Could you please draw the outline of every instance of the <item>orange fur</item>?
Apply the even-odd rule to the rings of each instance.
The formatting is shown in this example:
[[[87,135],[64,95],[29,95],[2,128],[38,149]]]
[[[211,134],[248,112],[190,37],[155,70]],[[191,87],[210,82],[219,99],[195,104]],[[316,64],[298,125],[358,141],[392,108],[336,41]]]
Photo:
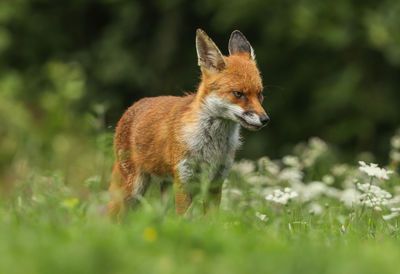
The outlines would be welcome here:
[[[224,57],[220,62],[225,62],[225,67],[217,73],[201,66],[202,78],[197,92],[182,97],[164,96],[149,98],[144,98],[133,104],[123,115],[116,128],[114,144],[115,161],[113,167],[111,183],[109,190],[111,195],[111,201],[108,206],[111,215],[119,217],[134,194],[143,194],[148,183],[150,175],[165,176],[174,176],[175,180],[174,184],[176,208],[177,214],[184,214],[191,202],[191,196],[185,185],[181,182],[177,168],[178,164],[190,153],[190,148],[183,138],[184,129],[196,127],[203,107],[204,100],[208,95],[213,94],[226,101],[259,115],[265,114],[259,94],[262,90],[262,81],[255,62],[248,53],[239,53]],[[246,99],[239,99],[232,93],[233,89],[244,93]],[[220,188],[214,191],[220,198]]]

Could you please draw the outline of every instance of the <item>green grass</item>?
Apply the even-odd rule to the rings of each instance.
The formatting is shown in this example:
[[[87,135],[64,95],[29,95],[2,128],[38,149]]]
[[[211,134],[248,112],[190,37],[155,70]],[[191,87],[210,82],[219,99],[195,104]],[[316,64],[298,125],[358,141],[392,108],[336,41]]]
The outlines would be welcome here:
[[[324,142],[316,138],[295,147],[292,156],[275,161],[265,158],[254,161],[237,161],[224,186],[223,197],[220,210],[210,212],[206,215],[202,214],[201,194],[195,197],[188,217],[175,216],[172,189],[169,190],[169,201],[160,201],[159,187],[154,183],[144,198],[141,207],[130,211],[121,224],[111,222],[106,215],[105,208],[109,198],[106,190],[108,186],[112,159],[110,152],[112,134],[103,134],[96,138],[60,138],[54,146],[57,150],[49,154],[27,147],[27,151],[21,148],[0,178],[2,188],[0,204],[0,274],[24,273],[175,273],[369,273],[400,273],[400,249],[399,216],[389,219],[384,217],[393,213],[392,208],[400,208],[400,179],[397,162],[393,160],[389,167],[393,172],[388,180],[376,180],[359,171],[357,166],[338,164],[334,154]],[[360,183],[372,182],[389,192],[393,197],[391,205],[382,205],[379,211],[354,201],[349,205],[341,201],[349,190],[356,191],[357,187],[355,180]],[[275,189],[283,189],[289,186],[300,195],[283,206],[265,199]],[[260,214],[267,216],[263,220],[259,219]],[[202,173],[200,180],[208,177]],[[400,150],[393,145],[393,150]]]
[[[231,209],[211,212],[205,216],[201,214],[199,196],[194,202],[190,217],[177,217],[174,213],[172,200],[160,203],[155,185],[150,191],[142,207],[130,212],[122,224],[112,223],[104,214],[104,204],[107,200],[106,192],[94,189],[86,196],[75,198],[76,192],[63,184],[63,179],[59,174],[21,182],[10,197],[0,205],[0,273],[215,273],[397,273],[400,268],[400,243],[397,219],[384,222],[380,213],[364,208],[348,209],[336,201],[326,197],[319,198],[318,202],[326,205],[322,214],[313,215],[303,203],[294,203],[281,207],[262,202],[258,205],[243,205],[243,201],[231,204]],[[244,199],[248,201],[257,200],[248,185],[243,185]],[[256,210],[268,215],[264,221],[255,216]],[[236,178],[235,185],[246,183]]]
[[[11,224],[1,226],[2,237],[2,256],[1,273],[250,273],[391,273],[397,273],[399,264],[395,262],[399,255],[399,242],[385,235],[377,235],[377,239],[359,239],[359,234],[351,232],[346,235],[340,235],[332,231],[326,234],[316,229],[289,234],[284,231],[275,231],[242,222],[240,218],[234,218],[214,220],[206,219],[186,221],[171,217],[165,218],[135,214],[126,224],[119,226],[104,222],[78,223],[60,226],[45,224]],[[150,227],[157,232],[154,241],[148,239],[142,234]]]

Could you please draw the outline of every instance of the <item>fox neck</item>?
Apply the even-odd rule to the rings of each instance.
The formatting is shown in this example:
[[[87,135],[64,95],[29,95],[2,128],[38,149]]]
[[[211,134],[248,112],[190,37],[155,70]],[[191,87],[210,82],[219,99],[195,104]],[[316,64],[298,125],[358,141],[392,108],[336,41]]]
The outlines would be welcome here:
[[[208,162],[212,162],[214,163],[223,161],[229,155],[233,154],[236,149],[240,146],[239,133],[240,135],[240,127],[238,123],[226,118],[223,114],[224,108],[223,101],[219,99],[216,95],[209,94],[201,84],[200,86],[194,102],[197,115],[196,116],[195,123],[185,129],[185,138],[191,152],[195,158],[199,158]]]

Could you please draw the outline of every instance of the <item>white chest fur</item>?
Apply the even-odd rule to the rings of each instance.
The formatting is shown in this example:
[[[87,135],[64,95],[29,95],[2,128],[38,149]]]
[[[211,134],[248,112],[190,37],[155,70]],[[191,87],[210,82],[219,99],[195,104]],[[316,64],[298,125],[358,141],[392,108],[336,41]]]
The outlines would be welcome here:
[[[179,165],[179,171],[182,179],[189,176],[194,172],[193,167],[205,163],[211,168],[211,172],[221,169],[229,169],[233,161],[234,153],[240,145],[240,124],[229,119],[225,113],[228,109],[224,102],[212,96],[206,99],[202,110],[199,114],[195,126],[191,126],[184,129],[184,142],[188,145],[189,151],[188,156]]]
[[[240,146],[239,135],[240,126],[235,122],[224,119],[213,117],[207,114],[201,114],[197,126],[190,131],[186,132],[185,140],[188,145],[190,152],[189,151],[190,157],[210,163],[220,164]]]

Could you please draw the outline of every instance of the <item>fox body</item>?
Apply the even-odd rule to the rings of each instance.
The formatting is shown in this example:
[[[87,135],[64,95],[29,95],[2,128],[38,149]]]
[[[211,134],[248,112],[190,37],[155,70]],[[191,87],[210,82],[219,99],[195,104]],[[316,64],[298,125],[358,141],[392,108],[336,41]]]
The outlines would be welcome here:
[[[241,32],[234,30],[229,41],[229,56],[223,56],[212,40],[201,30],[197,30],[196,43],[198,61],[202,74],[197,92],[182,97],[164,96],[142,99],[135,103],[124,113],[117,126],[114,141],[115,161],[113,167],[110,189],[111,199],[109,206],[110,214],[118,216],[131,201],[144,194],[152,176],[174,176],[175,206],[177,215],[185,213],[191,202],[192,191],[189,186],[194,183],[199,168],[207,168],[212,183],[209,189],[211,197],[219,203],[222,181],[229,171],[234,161],[234,155],[240,144],[240,126],[253,130],[258,130],[266,124],[269,119],[262,106],[263,97],[262,93],[263,87],[261,77],[256,65],[254,52],[250,44]]]

